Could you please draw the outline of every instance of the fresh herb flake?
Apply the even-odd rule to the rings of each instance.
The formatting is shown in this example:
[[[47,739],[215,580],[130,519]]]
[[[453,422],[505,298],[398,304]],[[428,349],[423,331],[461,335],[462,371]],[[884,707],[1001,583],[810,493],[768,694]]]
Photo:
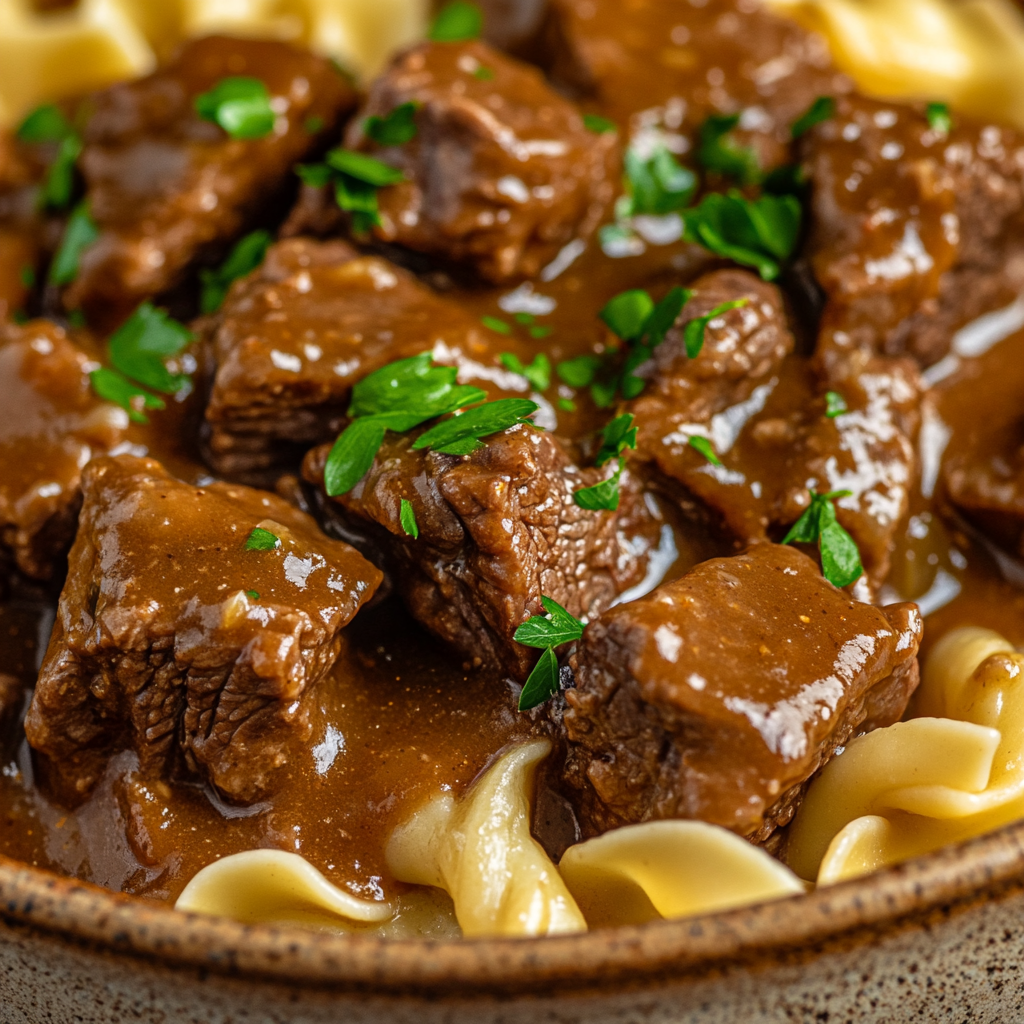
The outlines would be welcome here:
[[[219,310],[233,281],[245,276],[261,265],[272,240],[271,234],[265,230],[257,230],[243,237],[234,247],[222,265],[215,270],[205,269],[200,272],[202,286],[201,299],[201,311],[205,314],[211,314]]]
[[[572,400],[562,397],[557,400],[557,405],[560,410],[568,413],[572,413],[576,411],[576,405]]]
[[[702,167],[709,171],[733,178],[742,185],[757,183],[761,177],[759,162],[755,151],[748,147],[739,147],[731,138],[731,133],[739,124],[740,114],[727,115],[713,115],[707,118],[700,128],[697,158]]]
[[[948,135],[954,125],[949,105],[942,102],[929,102],[926,108],[926,119],[931,130],[944,135]]]
[[[402,498],[400,505],[400,521],[402,528],[406,535],[418,540],[419,534],[419,529],[413,506],[407,499]]]
[[[258,591],[252,590],[248,590],[244,592],[248,598],[254,601],[260,601],[260,595]]]
[[[417,136],[417,127],[415,123],[415,116],[420,104],[411,101],[399,105],[384,117],[373,115],[366,119],[363,129],[365,135],[382,146],[399,146],[411,141]]]
[[[324,128],[326,123],[323,117],[314,115],[307,118],[304,122],[303,127],[307,134],[314,135],[319,134]]]
[[[715,452],[711,443],[707,438],[697,435],[690,437],[688,441],[689,446],[699,453],[713,466],[721,467],[723,464]]]
[[[842,395],[834,391],[828,391],[825,396],[826,404],[826,417],[832,419],[848,411],[848,407],[845,400]]]
[[[626,341],[638,340],[642,337],[647,323],[655,308],[655,302],[645,290],[635,289],[618,294],[609,301],[599,313],[599,317],[612,331],[619,338]]]
[[[280,544],[280,540],[275,534],[261,527],[256,527],[252,531],[247,540],[245,546],[245,550],[254,551],[266,551],[276,549]]]
[[[551,335],[553,328],[547,325],[536,325],[529,328],[530,337],[536,340],[541,340]]]
[[[429,39],[434,42],[460,42],[479,38],[483,27],[483,15],[479,6],[467,0],[453,0],[442,8],[432,23],[429,34]]]
[[[578,489],[574,494],[574,502],[579,507],[590,511],[603,510],[614,511],[618,509],[620,497],[619,486],[624,467],[620,459],[619,466],[611,477],[592,487]]]
[[[824,96],[818,96],[813,102],[806,112],[797,119],[791,126],[791,138],[795,140],[801,137],[815,126],[833,118],[836,112],[836,103],[832,97]]]
[[[324,472],[324,484],[327,495],[333,497],[347,493],[361,480],[369,470],[383,442],[387,428],[385,423],[378,418],[368,417],[352,421],[337,439],[328,456]]]
[[[345,176],[378,188],[396,184],[404,180],[404,172],[363,153],[343,148],[337,148],[327,152],[326,162],[329,167]]]
[[[190,382],[187,374],[172,374],[165,365],[164,359],[178,355],[194,338],[190,331],[163,311],[146,302],[111,336],[109,344],[111,360],[116,369],[140,385],[165,394],[177,393]]]
[[[264,82],[257,78],[242,76],[223,78],[213,89],[195,98],[195,109],[202,119],[218,124],[232,139],[249,140],[264,138],[273,131],[276,117],[271,105],[270,94]]]
[[[96,395],[119,406],[127,412],[131,420],[138,423],[148,423],[148,418],[143,414],[142,409],[165,409],[165,401],[138,387],[116,370],[102,367],[90,372],[90,383]]]
[[[499,358],[502,366],[511,372],[518,374],[526,378],[536,391],[543,392],[550,386],[551,378],[551,364],[549,358],[543,353],[538,354],[529,365],[524,365],[517,355],[510,353],[502,353]]]
[[[17,130],[17,138],[23,142],[33,144],[59,142],[73,133],[74,129],[63,113],[56,105],[48,104],[36,108],[23,120]]]
[[[586,129],[591,132],[597,134],[603,134],[618,131],[616,123],[608,118],[596,114],[588,113],[583,115],[583,122]]]
[[[709,323],[732,309],[742,308],[750,302],[746,297],[734,300],[728,301],[717,306],[706,315],[689,321],[684,328],[684,341],[688,358],[692,359],[696,358],[702,350],[705,341],[706,329]]]
[[[507,429],[517,424],[525,423],[540,407],[532,400],[511,398],[487,402],[439,423],[417,438],[412,447],[415,451],[429,448],[442,454],[467,455],[483,447],[481,439]]]
[[[513,638],[517,643],[534,648],[554,648],[566,643],[577,641],[582,637],[584,627],[582,622],[567,612],[565,608],[549,597],[542,595],[541,602],[546,614],[532,617],[518,627]]]
[[[82,139],[76,134],[72,133],[62,140],[56,158],[50,167],[40,193],[39,202],[41,208],[60,211],[67,208],[71,201],[75,188],[75,174],[76,162],[83,148]]]
[[[858,547],[848,532],[838,523],[834,503],[838,499],[850,496],[851,492],[843,490],[821,495],[811,490],[811,503],[784,538],[783,543],[819,543],[823,574],[827,580],[840,589],[853,583],[864,573]]]
[[[78,275],[81,257],[84,251],[99,238],[99,231],[90,215],[87,201],[83,200],[73,211],[66,226],[60,245],[49,270],[49,282],[54,285],[64,286],[72,283]]]
[[[627,449],[636,449],[638,430],[634,425],[634,418],[631,414],[625,413],[612,420],[604,429],[602,436],[602,445],[595,459],[595,464],[599,467],[620,456]]]
[[[625,216],[642,215],[663,215],[683,210],[691,200],[697,188],[697,176],[690,170],[682,166],[664,146],[658,146],[648,157],[642,157],[632,146],[627,150],[625,158],[625,175],[628,200],[622,212]]]
[[[517,312],[514,316],[515,321],[519,324],[527,326],[534,324],[537,318],[532,314],[525,312]]]
[[[571,359],[559,362],[556,367],[556,372],[559,378],[567,385],[574,388],[582,388],[589,387],[593,382],[602,363],[601,357],[594,355],[586,354]]]
[[[506,322],[498,318],[491,316],[482,316],[481,323],[490,330],[503,335],[510,335],[512,332],[512,327]]]
[[[27,289],[34,287],[36,280],[36,272],[34,267],[30,265],[25,265],[20,269],[19,277],[21,284]]]
[[[518,711],[526,711],[545,703],[559,690],[559,665],[553,649],[549,647],[543,653],[527,679],[520,694]]]
[[[495,78],[495,74],[493,70],[486,66],[482,65],[473,70],[473,77],[478,80],[483,81],[490,81]]]

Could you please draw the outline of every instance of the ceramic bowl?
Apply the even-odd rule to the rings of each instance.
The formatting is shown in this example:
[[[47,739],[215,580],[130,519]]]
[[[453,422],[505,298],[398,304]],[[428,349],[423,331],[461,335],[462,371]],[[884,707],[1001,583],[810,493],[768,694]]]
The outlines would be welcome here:
[[[356,1024],[641,1024],[888,1021],[1006,1022],[1024,1019],[1024,829],[1024,823],[869,877],[782,901],[704,917],[551,939],[387,942],[367,937],[313,934],[289,928],[256,927],[174,912],[0,858],[0,1018],[5,1024],[158,1022],[162,1024],[324,1024],[344,1021]]]

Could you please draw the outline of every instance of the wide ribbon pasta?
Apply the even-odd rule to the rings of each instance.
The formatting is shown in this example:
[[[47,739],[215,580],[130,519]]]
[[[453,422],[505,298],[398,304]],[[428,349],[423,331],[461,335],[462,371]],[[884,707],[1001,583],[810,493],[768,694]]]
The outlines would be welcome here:
[[[861,92],[878,97],[946,101],[956,108],[981,119],[1005,121],[1024,128],[1024,17],[1011,0],[769,0],[779,13],[792,16],[826,37],[836,63],[853,78]]]
[[[591,927],[637,924],[661,918],[681,918],[779,898],[804,892],[807,887],[782,863],[725,828],[697,821],[657,821],[621,828],[569,848],[559,863],[559,870]]]
[[[394,832],[387,846],[388,867],[399,881],[442,888],[452,897],[458,922],[466,936],[530,936],[585,931],[587,924],[554,865],[530,831],[530,796],[536,766],[551,750],[548,740],[538,740],[512,748],[498,759],[458,801],[449,794],[437,795]]]
[[[1024,817],[1024,659],[1005,639],[990,631],[971,628],[953,631],[941,640],[930,654],[917,701],[918,712],[942,717],[919,717],[853,740],[842,754],[829,762],[812,785],[791,827],[786,859],[799,875],[827,884],[854,877],[989,831]]]

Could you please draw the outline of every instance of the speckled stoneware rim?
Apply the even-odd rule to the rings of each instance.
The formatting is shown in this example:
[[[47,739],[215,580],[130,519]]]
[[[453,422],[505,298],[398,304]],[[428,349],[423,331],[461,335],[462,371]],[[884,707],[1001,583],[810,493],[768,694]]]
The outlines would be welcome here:
[[[698,918],[555,938],[523,940],[387,941],[367,936],[315,934],[292,928],[244,926],[231,921],[182,914],[0,858],[0,916],[120,955],[153,958],[161,964],[326,988],[339,987],[392,995],[398,993],[479,995],[543,990],[612,988],[668,976],[700,974],[722,963],[774,959],[841,940],[852,945],[867,943],[910,926],[914,920],[999,897],[1002,892],[1024,888],[1024,827],[1023,823],[859,880],[781,901]]]

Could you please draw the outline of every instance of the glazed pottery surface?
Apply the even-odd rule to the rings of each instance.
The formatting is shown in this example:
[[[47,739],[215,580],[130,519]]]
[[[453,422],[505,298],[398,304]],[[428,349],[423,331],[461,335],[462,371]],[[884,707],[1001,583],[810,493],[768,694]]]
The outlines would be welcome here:
[[[1024,829],[1024,824],[870,877],[779,902],[701,918],[552,939],[445,942],[390,942],[359,936],[325,935],[183,915],[0,859],[0,1019],[6,1024],[159,1022],[163,1024],[285,1024],[514,1024],[549,1021],[560,1024],[737,1024],[743,1022],[949,1021],[974,1023],[1024,1021]]]

